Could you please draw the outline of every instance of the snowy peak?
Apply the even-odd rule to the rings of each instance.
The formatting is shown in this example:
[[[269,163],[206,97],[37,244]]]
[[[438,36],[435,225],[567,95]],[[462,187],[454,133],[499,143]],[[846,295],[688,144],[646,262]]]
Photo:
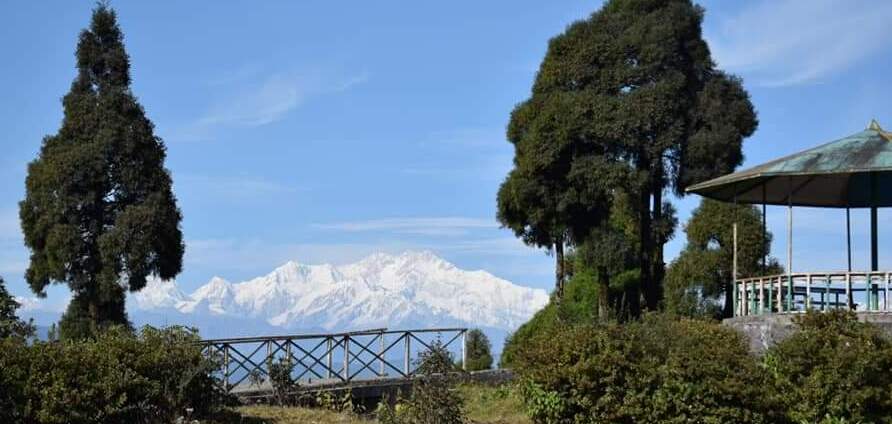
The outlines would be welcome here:
[[[527,320],[548,302],[546,291],[518,286],[483,271],[464,271],[429,251],[409,251],[398,255],[374,254],[352,264],[337,266],[328,264],[310,265],[288,262],[264,276],[233,284],[217,276],[188,296],[178,290],[173,282],[154,283],[136,295],[138,308],[145,310],[174,310],[187,314],[204,314],[259,318],[271,325],[290,329],[319,328],[331,330],[365,328],[376,326],[411,327],[449,324],[481,326],[511,331]]]

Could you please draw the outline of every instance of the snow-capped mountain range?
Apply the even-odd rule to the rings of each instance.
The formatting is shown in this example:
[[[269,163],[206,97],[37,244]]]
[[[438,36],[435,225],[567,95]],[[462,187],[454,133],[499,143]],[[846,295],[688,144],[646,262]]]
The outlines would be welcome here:
[[[190,294],[183,293],[174,281],[152,281],[141,291],[131,296],[129,309],[133,320],[156,324],[183,323],[199,327],[203,334],[230,336],[265,330],[308,330],[339,331],[375,328],[426,328],[438,326],[480,327],[495,333],[495,340],[514,330],[549,302],[545,290],[522,287],[483,271],[468,271],[460,269],[430,252],[404,252],[399,255],[376,254],[349,265],[308,265],[289,261],[266,275],[234,284],[216,276]]]

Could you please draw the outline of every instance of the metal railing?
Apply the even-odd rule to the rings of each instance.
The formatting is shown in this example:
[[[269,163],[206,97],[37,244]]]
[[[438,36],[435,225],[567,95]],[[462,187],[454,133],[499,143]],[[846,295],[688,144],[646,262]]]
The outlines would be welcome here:
[[[220,362],[219,378],[228,392],[247,390],[269,383],[273,362],[286,360],[293,366],[292,379],[302,384],[314,383],[348,383],[358,380],[371,380],[377,378],[411,378],[415,372],[414,354],[431,348],[434,341],[439,340],[443,347],[451,352],[458,350],[463,366],[466,362],[465,340],[467,328],[437,328],[416,330],[392,330],[380,329],[328,334],[312,334],[201,340],[203,354]],[[460,344],[459,350],[454,345],[458,340]]]
[[[841,309],[861,311],[892,312],[889,293],[892,282],[892,272],[844,272],[819,272],[786,274],[740,279],[735,282],[733,296],[734,316],[745,316],[775,313],[802,312],[808,310],[822,310]]]

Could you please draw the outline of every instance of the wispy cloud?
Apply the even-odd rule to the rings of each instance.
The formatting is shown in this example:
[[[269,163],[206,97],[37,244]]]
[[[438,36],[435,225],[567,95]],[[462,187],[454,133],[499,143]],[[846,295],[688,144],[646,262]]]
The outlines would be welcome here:
[[[314,224],[313,227],[321,229],[351,232],[389,232],[393,233],[438,236],[455,236],[464,235],[473,229],[498,228],[497,223],[492,219],[487,219],[463,217],[413,217],[409,218],[391,218],[333,223]]]
[[[333,77],[331,72],[325,73],[314,71],[294,71],[263,74],[254,66],[247,66],[223,75],[209,83],[218,94],[205,113],[197,119],[176,131],[170,138],[180,140],[202,140],[211,138],[215,129],[230,128],[247,128],[264,126],[281,120],[311,97],[327,94],[343,92],[368,81],[369,75],[366,71],[352,75]]]
[[[175,175],[174,181],[178,193],[194,193],[199,194],[204,198],[209,196],[221,197],[234,200],[242,200],[259,197],[284,194],[290,194],[303,190],[298,185],[257,176],[244,175],[238,176],[215,176],[191,174]]]
[[[714,14],[707,13],[705,33],[715,58],[721,68],[743,75],[749,82],[764,86],[785,86],[818,82],[866,60],[892,43],[892,2],[880,1],[873,2],[844,0],[760,0],[746,3],[743,9],[733,15],[723,15],[718,11]]]

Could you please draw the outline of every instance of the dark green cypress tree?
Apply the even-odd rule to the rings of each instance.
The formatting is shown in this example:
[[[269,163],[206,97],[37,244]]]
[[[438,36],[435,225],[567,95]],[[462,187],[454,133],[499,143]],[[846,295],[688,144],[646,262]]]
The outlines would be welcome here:
[[[153,127],[130,89],[129,61],[115,12],[102,2],[93,11],[91,26],[80,33],[76,56],[78,73],[63,101],[64,119],[57,134],[45,137],[38,157],[29,164],[25,198],[20,204],[20,217],[26,245],[32,250],[26,279],[33,291],[42,296],[50,283],[66,283],[74,294],[60,325],[62,337],[83,337],[109,325],[129,324],[124,308],[125,290],[137,291],[144,287],[149,274],[169,279],[180,273],[184,248],[180,227],[181,215],[171,188],[171,177],[163,165],[166,153],[162,140],[154,134]]]

